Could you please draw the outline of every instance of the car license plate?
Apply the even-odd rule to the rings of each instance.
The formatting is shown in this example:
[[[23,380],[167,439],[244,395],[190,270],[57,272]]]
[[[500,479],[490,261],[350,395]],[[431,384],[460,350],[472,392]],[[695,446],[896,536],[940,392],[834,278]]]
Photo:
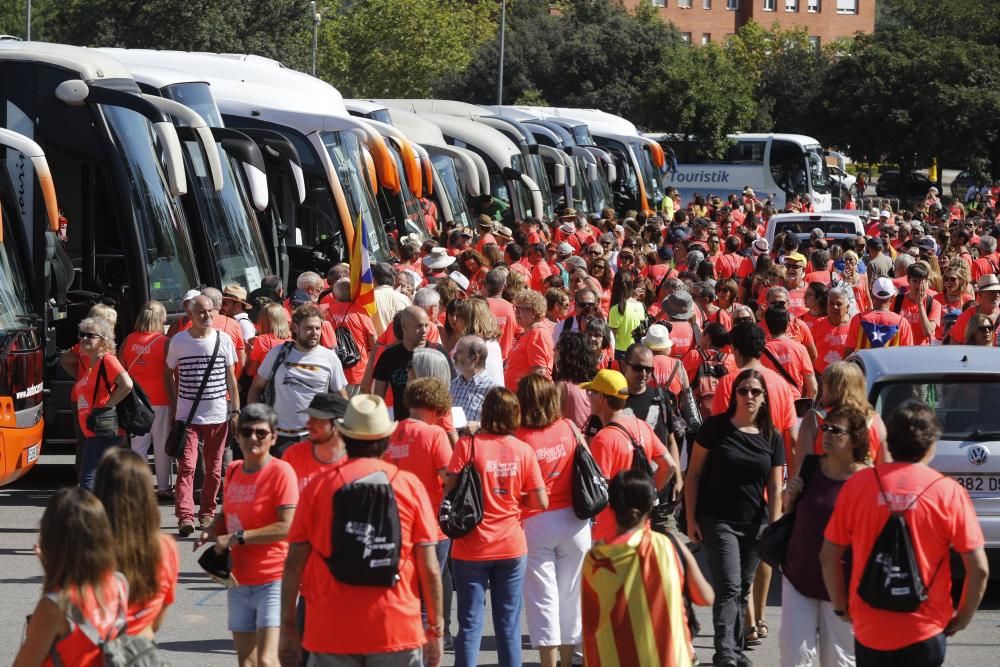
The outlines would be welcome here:
[[[975,475],[950,475],[953,479],[970,493],[1000,493],[1000,475],[973,474]]]
[[[31,446],[27,450],[27,463],[32,463],[38,458],[40,450],[40,444],[36,444]]]

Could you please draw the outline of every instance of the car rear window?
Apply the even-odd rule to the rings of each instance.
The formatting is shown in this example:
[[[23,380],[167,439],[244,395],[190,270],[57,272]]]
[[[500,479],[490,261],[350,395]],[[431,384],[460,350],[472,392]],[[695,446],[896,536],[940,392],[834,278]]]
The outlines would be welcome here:
[[[821,229],[824,233],[829,234],[837,233],[842,234],[858,234],[857,224],[850,222],[810,220],[805,221],[787,221],[777,222],[775,228],[775,236],[781,233],[786,232],[809,235],[813,229]]]
[[[876,387],[874,406],[886,423],[896,408],[906,401],[912,399],[922,400],[934,408],[943,428],[942,438],[951,440],[958,439],[995,439],[1000,431],[1000,412],[997,408],[1000,403],[1000,382],[987,379],[976,379],[967,381],[953,380],[937,382],[921,382],[911,381],[886,383]]]

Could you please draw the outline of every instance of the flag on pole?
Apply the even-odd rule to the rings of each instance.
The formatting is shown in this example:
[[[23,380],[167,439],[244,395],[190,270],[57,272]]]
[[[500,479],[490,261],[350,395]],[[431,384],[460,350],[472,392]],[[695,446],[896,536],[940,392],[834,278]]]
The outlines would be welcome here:
[[[376,310],[374,299],[374,284],[371,264],[370,243],[361,214],[358,215],[351,251],[350,270],[351,291],[352,301],[366,309],[370,316],[374,317]]]

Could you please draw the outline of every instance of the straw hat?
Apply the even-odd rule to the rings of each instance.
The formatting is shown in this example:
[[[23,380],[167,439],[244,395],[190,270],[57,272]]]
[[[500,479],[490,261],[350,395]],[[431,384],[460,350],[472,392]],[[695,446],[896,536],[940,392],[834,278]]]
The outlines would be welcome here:
[[[455,262],[456,258],[449,255],[447,249],[440,247],[434,247],[430,252],[423,260],[425,267],[432,270],[438,270],[446,268]]]
[[[463,291],[467,291],[469,287],[470,283],[469,279],[463,274],[458,271],[452,271],[448,277],[457,284],[459,288]]]
[[[378,440],[388,437],[396,430],[398,423],[390,419],[385,402],[380,396],[369,394],[361,394],[351,398],[348,403],[344,417],[336,420],[336,429],[345,436],[359,440]]]
[[[223,300],[227,299],[239,302],[246,308],[250,308],[251,304],[247,300],[247,290],[240,285],[236,284],[223,285]]]

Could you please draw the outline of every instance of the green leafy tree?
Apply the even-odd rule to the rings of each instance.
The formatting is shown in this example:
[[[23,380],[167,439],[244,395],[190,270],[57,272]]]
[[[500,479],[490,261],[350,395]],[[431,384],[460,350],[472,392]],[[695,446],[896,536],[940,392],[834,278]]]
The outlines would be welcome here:
[[[310,3],[305,0],[258,0],[254,2],[234,2],[230,0],[202,0],[191,4],[172,0],[66,0],[51,5],[39,27],[39,38],[75,45],[249,53],[275,58],[296,69],[307,69],[311,55],[311,25]]]
[[[426,97],[431,95],[433,84],[445,76],[464,69],[473,56],[474,50],[497,35],[496,15],[499,7],[493,3],[471,3],[464,0],[368,0],[329,8],[324,17],[324,56],[319,74],[339,87],[345,95],[373,97]]]
[[[700,151],[710,156],[721,157],[729,143],[726,135],[747,129],[755,113],[753,87],[736,64],[731,54],[716,44],[694,47],[681,44],[670,47],[653,74],[647,94],[643,96],[638,115],[643,125],[652,129],[675,133],[693,139]]]
[[[878,13],[876,19],[877,30],[891,30],[899,28],[909,28],[927,37],[945,39],[951,41],[956,39],[984,44],[1000,44],[1000,16],[996,0],[879,0],[877,7]]]

